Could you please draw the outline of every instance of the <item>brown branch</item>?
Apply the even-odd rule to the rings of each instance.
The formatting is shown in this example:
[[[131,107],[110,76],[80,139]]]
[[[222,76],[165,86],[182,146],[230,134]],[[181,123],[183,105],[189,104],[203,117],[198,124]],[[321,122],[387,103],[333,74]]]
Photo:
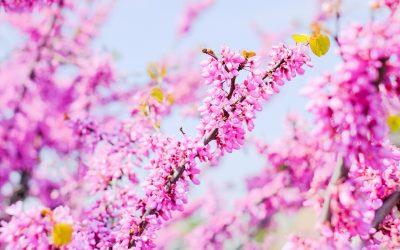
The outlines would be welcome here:
[[[11,205],[18,201],[23,200],[28,196],[29,190],[29,185],[30,173],[27,171],[21,171],[20,176],[20,181],[18,185],[12,195],[9,199],[9,204]]]
[[[232,97],[234,93],[235,87],[236,76],[235,76],[231,79],[231,83],[229,92],[227,96],[227,98],[229,101]],[[244,69],[245,66],[247,62],[247,59],[245,62],[240,64],[238,68],[238,72]],[[226,67],[226,71],[229,72],[229,71]]]
[[[204,142],[203,140],[204,145],[208,145],[212,140],[215,140],[218,134],[218,128],[214,128],[204,140]]]
[[[390,213],[397,203],[398,204],[400,201],[400,188],[397,188],[396,190],[385,199],[382,206],[375,212],[375,216],[373,221],[372,223],[372,227],[376,229],[378,229],[379,224],[383,221],[386,216]]]
[[[373,228],[377,230],[379,230],[379,226],[383,221],[385,218],[400,201],[400,187],[399,187],[391,194],[385,199],[382,206],[376,210],[374,219],[373,220],[371,224],[371,228]],[[358,249],[364,249],[364,247],[368,245],[368,239],[366,239],[361,241],[358,247]]]
[[[390,59],[388,58],[384,58],[380,59],[380,61],[382,64],[382,65],[378,70],[378,78],[373,82],[374,86],[378,87],[383,81],[386,73],[387,71],[387,61]]]
[[[229,100],[232,98],[235,88],[235,86],[236,76],[231,79],[231,83],[229,92],[227,96],[228,101]]]
[[[167,190],[167,191],[169,194],[172,188],[170,187],[175,184],[176,184],[176,182],[180,179],[183,174],[185,169],[186,169],[184,163],[178,170],[176,173],[171,179],[168,183]]]

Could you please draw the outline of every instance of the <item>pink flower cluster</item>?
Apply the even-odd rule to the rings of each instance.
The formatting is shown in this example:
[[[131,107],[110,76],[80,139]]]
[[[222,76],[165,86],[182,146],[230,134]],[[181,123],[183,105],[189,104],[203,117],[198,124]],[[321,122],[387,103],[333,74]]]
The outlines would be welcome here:
[[[219,157],[220,153],[215,154],[208,142],[216,140],[219,149],[221,138],[237,137],[237,135],[232,135],[235,131],[222,126],[218,127],[218,123],[213,123],[216,127],[209,126],[209,131],[221,130],[217,133],[213,132],[206,135],[203,131],[196,139],[186,139],[182,141],[160,135],[153,135],[149,137],[148,145],[155,156],[145,168],[151,171],[144,184],[145,198],[139,200],[135,214],[140,214],[134,218],[130,214],[128,218],[122,220],[122,228],[130,229],[130,234],[119,235],[116,243],[123,247],[140,247],[149,248],[154,247],[153,242],[157,230],[159,230],[163,221],[170,220],[173,210],[183,211],[183,205],[187,203],[187,194],[189,186],[189,180],[195,184],[199,183],[196,176],[200,171],[197,166],[196,158],[201,162],[210,162]],[[250,81],[255,82],[250,75],[243,83],[233,81],[235,87],[231,89],[232,94],[228,95],[220,89],[221,81],[229,81],[232,85],[232,80],[238,76],[239,71],[246,67],[250,70],[252,76],[257,75],[259,92],[266,93],[266,89],[270,89],[270,83],[262,83],[261,71],[254,67],[255,62],[247,59],[235,52],[230,52],[229,48],[223,48],[220,61],[213,52],[206,51],[213,58],[207,61],[210,65],[203,64],[206,68],[223,67],[223,71],[209,71],[214,75],[207,75],[207,70],[204,75],[208,84],[212,82],[214,87],[208,92],[209,96],[203,101],[215,111],[219,108],[225,109],[225,106],[210,104],[208,100],[218,100],[239,111],[235,114],[233,110],[225,111],[230,115],[238,115],[237,119],[222,118],[219,124],[234,122],[239,122],[240,126],[244,120],[239,118],[245,110],[251,111],[255,104],[261,105],[262,98],[254,92],[253,100],[245,102],[242,96],[245,92]],[[303,47],[294,47],[287,50],[298,51],[302,56],[296,55],[293,62],[288,59],[287,65],[292,66],[301,67],[297,60],[304,59],[303,63],[309,62]],[[267,72],[274,73],[286,65],[284,62]],[[277,79],[285,74],[276,74],[271,82]],[[236,146],[231,148],[239,149],[242,143],[235,142]],[[244,130],[239,130],[243,132],[238,140],[244,140]],[[223,65],[232,72],[227,74],[225,67]],[[217,114],[224,117],[224,112]],[[219,120],[216,113],[214,117]],[[204,142],[200,140],[205,136]],[[220,62],[215,65],[215,61]],[[284,67],[284,71],[289,70]]]
[[[282,86],[285,80],[289,80],[297,74],[302,74],[304,71],[302,67],[306,65],[310,66],[310,59],[305,51],[305,47],[301,45],[292,47],[288,47],[282,44],[273,48],[270,54],[273,61],[269,64],[269,70],[265,71],[259,69],[258,57],[246,59],[238,53],[232,52],[227,48],[223,49],[221,53],[221,58],[218,58],[214,55],[209,58],[208,61],[203,63],[203,75],[206,80],[206,84],[211,86],[208,92],[209,96],[204,100],[204,104],[199,109],[201,117],[201,122],[199,126],[200,134],[215,137],[217,145],[222,154],[240,148],[244,143],[244,137],[246,130],[251,131],[254,127],[255,111],[262,111],[262,102],[268,99],[274,92],[279,93],[278,86]],[[239,72],[244,69],[248,70],[250,73],[246,75],[245,79],[242,84],[236,83]],[[208,144],[209,140],[204,142]]]
[[[44,5],[49,5],[56,1],[54,0],[1,0],[0,2],[0,6],[4,8],[6,11],[15,12],[30,11],[34,7]]]

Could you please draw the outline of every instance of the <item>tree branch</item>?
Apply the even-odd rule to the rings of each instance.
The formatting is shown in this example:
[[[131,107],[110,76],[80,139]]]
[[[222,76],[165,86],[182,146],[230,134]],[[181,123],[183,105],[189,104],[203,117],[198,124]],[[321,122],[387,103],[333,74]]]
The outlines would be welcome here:
[[[332,175],[324,200],[324,203],[322,211],[321,220],[323,222],[327,222],[330,226],[331,222],[331,208],[330,210],[331,198],[332,188],[337,184],[342,181],[342,182],[346,180],[349,172],[348,168],[344,165],[343,159],[340,155],[340,157],[338,157],[338,161],[333,174]]]
[[[280,67],[282,66],[285,61],[285,59],[281,59],[279,63],[275,65],[272,69],[266,72],[262,79],[263,80],[264,80],[268,77]]]
[[[218,128],[214,128],[203,141],[204,145],[208,145],[212,140],[215,140],[218,134]]]
[[[375,212],[375,216],[373,221],[372,223],[372,227],[376,229],[378,229],[379,224],[383,221],[386,216],[390,213],[395,205],[400,202],[400,188],[397,188],[396,190],[385,199],[382,206]]]

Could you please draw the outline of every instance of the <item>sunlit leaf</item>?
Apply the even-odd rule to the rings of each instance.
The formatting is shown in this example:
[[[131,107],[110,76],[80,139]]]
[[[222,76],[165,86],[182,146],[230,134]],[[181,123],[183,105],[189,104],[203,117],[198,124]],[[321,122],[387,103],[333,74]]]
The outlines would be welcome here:
[[[323,34],[320,34],[316,36],[312,36],[310,40],[310,47],[312,51],[315,55],[319,57],[326,54],[328,51],[330,47],[330,42],[329,37]]]
[[[146,116],[148,115],[148,105],[147,104],[143,104],[138,107],[138,108],[141,112],[142,110],[143,115]]]
[[[164,95],[162,89],[159,87],[155,87],[153,88],[152,88],[151,92],[151,96],[152,96],[160,103],[162,103],[164,99]]]
[[[394,115],[392,115],[388,117],[387,120],[390,131],[390,132],[395,133],[400,132],[400,116]]]
[[[72,224],[66,223],[58,223],[54,225],[53,231],[52,233],[54,245],[57,247],[64,246],[68,244],[72,239],[72,237],[73,229]]]
[[[244,50],[242,52],[242,56],[246,58],[246,59],[256,56],[256,53],[252,51],[248,51]]]
[[[160,127],[160,121],[156,121],[154,125],[156,129],[159,129]]]
[[[294,34],[293,33],[292,38],[296,43],[305,43],[309,42],[310,38],[310,36],[303,34]]]
[[[174,104],[175,100],[176,99],[172,96],[174,95],[168,94],[167,97],[166,97],[170,105]]]

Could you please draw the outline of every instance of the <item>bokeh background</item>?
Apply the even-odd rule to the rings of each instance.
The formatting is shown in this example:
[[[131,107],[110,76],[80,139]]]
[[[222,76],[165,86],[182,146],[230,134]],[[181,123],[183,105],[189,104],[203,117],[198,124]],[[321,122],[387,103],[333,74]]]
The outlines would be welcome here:
[[[183,54],[191,50],[197,51],[199,61],[206,58],[201,52],[201,48],[211,48],[217,52],[224,44],[236,50],[258,51],[267,49],[275,40],[288,43],[294,43],[290,37],[294,33],[310,33],[310,24],[315,18],[320,7],[318,0],[252,0],[248,1],[232,0],[215,0],[213,5],[199,16],[193,24],[189,33],[182,37],[177,36],[178,24],[188,1],[178,0],[173,1],[157,0],[117,0],[107,21],[102,27],[94,45],[97,49],[111,52],[115,58],[118,71],[132,84],[144,83],[148,77],[146,73],[146,65],[173,54]],[[299,114],[311,123],[313,118],[307,113],[307,99],[299,93],[309,80],[333,68],[339,59],[335,53],[336,47],[332,39],[332,47],[326,56],[319,58],[312,56],[314,68],[307,71],[305,76],[297,77],[282,88],[282,92],[272,98],[258,116],[251,137],[259,138],[267,142],[272,142],[284,134],[284,119],[290,111]],[[208,191],[210,187],[221,191],[230,205],[245,192],[245,177],[257,174],[265,164],[252,147],[246,147],[225,156],[220,165],[203,172],[202,183],[199,187],[193,189],[191,197],[195,198]],[[344,1],[343,14],[339,28],[343,29],[354,21],[363,22],[369,18],[368,1],[364,0]],[[195,134],[197,120],[184,117],[177,110],[161,127],[161,131],[178,136],[181,125],[188,134]],[[23,38],[15,31],[5,24],[0,24],[0,58],[5,59],[15,47],[23,44]],[[326,27],[334,32],[335,24],[327,22]],[[114,113],[123,107],[114,106]]]
[[[183,54],[189,51],[196,51],[198,60],[207,58],[201,52],[201,48],[210,48],[217,52],[224,44],[236,50],[258,51],[267,49],[276,41],[292,43],[291,35],[295,33],[311,33],[310,25],[315,18],[320,7],[318,0],[251,0],[247,1],[233,0],[218,0],[195,20],[189,33],[181,37],[177,36],[179,22],[188,1],[180,0],[169,1],[163,0],[117,0],[107,21],[102,27],[94,45],[97,49],[111,52],[116,60],[117,69],[129,85],[145,83],[148,79],[146,68],[149,63],[159,61],[163,58],[175,54]],[[304,76],[298,77],[284,86],[280,94],[273,97],[258,116],[251,136],[267,142],[278,140],[284,133],[284,123],[286,115],[291,112],[298,114],[312,124],[312,117],[307,111],[307,100],[299,91],[312,79],[327,70],[331,70],[340,59],[336,54],[336,46],[331,38],[331,48],[326,56],[319,58],[312,55],[313,69],[308,69]],[[255,151],[253,147],[249,146],[226,156],[219,165],[202,172],[201,185],[192,189],[190,196],[192,200],[211,190],[217,190],[222,194],[228,208],[234,205],[234,201],[245,194],[245,177],[257,174],[265,165],[265,161]],[[338,28],[343,29],[355,22],[364,22],[372,16],[368,13],[368,0],[344,0],[343,15]],[[161,126],[161,131],[174,135],[180,135],[179,128],[182,127],[189,134],[196,134],[197,119],[184,117],[178,110]],[[315,216],[308,211],[302,211],[297,216],[289,217],[281,216],[284,222],[278,231],[283,235],[295,229],[303,232],[312,227]],[[23,38],[15,31],[5,24],[0,24],[0,59],[5,59],[14,48],[24,43]],[[325,27],[333,33],[337,24],[328,22]],[[123,107],[116,106],[112,107],[114,113],[122,112]]]

